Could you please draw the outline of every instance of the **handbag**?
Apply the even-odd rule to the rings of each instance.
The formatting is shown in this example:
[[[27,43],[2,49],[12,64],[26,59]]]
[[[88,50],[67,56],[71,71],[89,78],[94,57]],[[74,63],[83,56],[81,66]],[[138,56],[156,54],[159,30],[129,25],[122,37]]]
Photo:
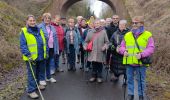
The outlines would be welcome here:
[[[87,52],[91,52],[93,47],[93,41],[90,41],[87,45],[87,49],[86,50]]]
[[[94,35],[93,36],[91,40],[87,45],[86,51],[89,52],[91,52],[93,48],[93,41],[96,36],[97,38],[97,36],[99,32]]]
[[[152,62],[152,56],[148,56],[148,57],[141,58],[140,60],[142,63],[143,64],[151,64]],[[141,50],[134,35],[132,32],[135,42],[136,45],[139,50],[140,52]]]

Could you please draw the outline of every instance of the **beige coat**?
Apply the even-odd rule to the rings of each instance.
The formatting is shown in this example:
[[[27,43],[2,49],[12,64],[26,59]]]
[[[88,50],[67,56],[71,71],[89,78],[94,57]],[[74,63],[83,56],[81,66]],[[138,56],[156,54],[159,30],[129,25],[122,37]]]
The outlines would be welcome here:
[[[94,38],[93,43],[93,47],[92,51],[88,53],[88,61],[103,62],[107,61],[106,60],[106,50],[108,47],[108,45],[109,41],[105,30],[101,30],[99,33],[95,33],[97,32],[94,30],[92,31],[90,31],[87,35],[87,36],[85,40],[84,48],[86,49],[87,45],[90,41],[91,40],[93,35],[96,34],[99,34]]]

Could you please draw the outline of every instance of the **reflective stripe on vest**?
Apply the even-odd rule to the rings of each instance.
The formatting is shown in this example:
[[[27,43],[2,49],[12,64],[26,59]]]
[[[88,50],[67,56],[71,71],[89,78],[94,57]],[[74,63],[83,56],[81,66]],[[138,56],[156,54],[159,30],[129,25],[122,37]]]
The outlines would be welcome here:
[[[30,50],[31,56],[33,59],[33,60],[37,59],[38,55],[38,50],[37,46],[38,48],[36,38],[34,37],[35,36],[30,33],[29,34],[26,27],[23,28],[22,29],[23,33],[25,37],[27,44],[29,52]],[[41,30],[40,29],[40,34],[42,38],[43,42],[44,46],[43,44],[44,54],[44,58],[46,58],[46,42],[43,31]],[[27,61],[28,59],[29,58],[23,55],[23,60]]]
[[[133,35],[133,33],[131,32],[127,32],[129,33],[125,34],[124,39],[126,44],[126,48],[128,51],[129,56],[127,57],[123,57],[123,64],[138,64],[142,65],[141,61],[138,61],[137,57],[136,59],[136,54],[143,51],[146,47],[148,43],[148,39],[153,35],[149,32],[147,31],[144,31],[137,39],[137,41],[141,51],[140,52],[135,43],[135,41]]]

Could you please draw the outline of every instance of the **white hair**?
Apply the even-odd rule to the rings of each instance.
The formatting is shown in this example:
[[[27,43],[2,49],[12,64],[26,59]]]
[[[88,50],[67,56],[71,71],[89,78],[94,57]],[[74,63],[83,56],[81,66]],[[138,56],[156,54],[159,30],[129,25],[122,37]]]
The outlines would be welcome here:
[[[127,24],[127,20],[121,20],[120,19],[119,24]]]
[[[105,22],[105,19],[100,19],[101,22]]]
[[[77,20],[80,19],[84,18],[82,17],[84,16],[77,16]]]
[[[106,18],[106,21],[112,21],[112,19],[110,18]]]

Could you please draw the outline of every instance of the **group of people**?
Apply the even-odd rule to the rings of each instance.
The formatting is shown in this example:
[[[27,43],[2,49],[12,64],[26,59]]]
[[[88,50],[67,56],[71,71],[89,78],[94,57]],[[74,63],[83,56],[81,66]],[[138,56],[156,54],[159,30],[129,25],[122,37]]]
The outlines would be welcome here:
[[[26,62],[28,74],[28,82],[27,89],[28,95],[32,98],[38,98],[38,94],[36,92],[38,84],[38,89],[44,89],[47,84],[47,80],[53,83],[57,81],[51,76],[57,71],[64,72],[60,65],[59,68],[60,59],[59,59],[62,54],[62,64],[68,63],[68,71],[76,71],[77,67],[76,62],[81,64],[80,69],[86,71],[91,70],[91,77],[88,81],[93,82],[103,83],[102,74],[104,64],[110,69],[111,75],[111,81],[116,82],[119,80],[119,76],[123,74],[127,80],[128,100],[134,100],[134,76],[136,75],[138,83],[138,91],[139,99],[142,100],[144,96],[146,83],[145,81],[146,75],[146,71],[148,64],[143,64],[141,61],[142,58],[148,57],[152,55],[154,51],[154,43],[151,32],[145,30],[144,25],[144,20],[143,16],[136,16],[132,18],[131,29],[127,25],[127,20],[122,19],[121,21],[119,15],[113,15],[112,18],[101,19],[97,19],[92,15],[88,21],[81,16],[77,16],[77,25],[75,18],[71,17],[67,19],[58,15],[57,15],[52,19],[51,13],[44,13],[42,17],[42,23],[36,25],[36,18],[32,15],[28,15],[26,22],[26,26],[21,29],[20,36],[20,45],[21,51],[23,55],[23,60]]]

